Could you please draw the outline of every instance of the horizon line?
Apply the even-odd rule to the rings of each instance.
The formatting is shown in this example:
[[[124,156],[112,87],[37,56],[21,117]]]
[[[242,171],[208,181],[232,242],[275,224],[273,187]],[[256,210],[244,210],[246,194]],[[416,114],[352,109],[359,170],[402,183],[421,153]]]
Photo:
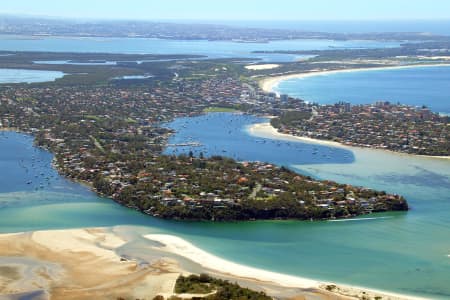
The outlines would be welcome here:
[[[241,18],[237,19],[225,19],[203,18],[188,18],[190,17],[182,18],[126,18],[114,17],[110,18],[106,17],[87,17],[65,16],[46,15],[38,14],[15,13],[9,12],[0,12],[0,17],[31,18],[51,19],[55,20],[92,21],[124,21],[147,22],[175,22],[179,21],[200,22],[211,22],[215,23],[222,22],[387,22],[385,21],[394,22],[403,22],[426,21],[437,22],[450,21],[450,18],[382,18],[376,19],[372,18],[362,19],[353,18],[337,19],[325,19],[321,18],[313,19],[283,19],[253,18],[245,19]]]

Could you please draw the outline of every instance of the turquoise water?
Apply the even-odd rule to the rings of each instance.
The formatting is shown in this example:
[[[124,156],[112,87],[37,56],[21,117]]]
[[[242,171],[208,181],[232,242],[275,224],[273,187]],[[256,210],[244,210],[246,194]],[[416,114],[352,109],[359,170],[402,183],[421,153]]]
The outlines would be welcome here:
[[[207,250],[236,261],[286,273],[365,286],[411,294],[418,294],[436,298],[450,298],[448,283],[450,275],[450,220],[448,216],[450,209],[450,161],[415,157],[374,150],[333,148],[296,142],[288,140],[275,141],[263,133],[253,138],[246,132],[247,125],[263,121],[249,115],[211,114],[196,118],[175,120],[170,126],[178,131],[170,142],[194,141],[202,143],[202,147],[191,149],[197,153],[202,152],[208,155],[225,155],[245,160],[249,159],[267,161],[290,167],[302,173],[323,179],[328,179],[371,187],[405,195],[413,209],[407,213],[392,213],[376,215],[374,219],[311,223],[306,222],[276,222],[222,225],[208,225],[217,228],[205,237],[189,237]],[[189,152],[189,148],[167,149],[168,153]],[[315,147],[319,154],[312,154]],[[220,241],[216,239],[219,233]]]
[[[282,81],[275,89],[278,93],[288,94],[309,101],[330,104],[340,101],[345,101],[357,104],[373,103],[380,100],[419,106],[426,105],[436,112],[450,113],[450,67],[422,67],[399,69],[389,69],[336,73]]]
[[[32,138],[26,135],[5,132],[0,134],[0,167],[2,171],[0,179],[0,232],[11,232],[28,230],[98,226],[133,225],[126,230],[139,233],[151,233],[160,232],[178,235],[219,256],[244,264],[289,274],[444,299],[450,296],[448,281],[450,274],[450,241],[450,221],[447,214],[450,209],[450,163],[446,161],[414,158],[385,152],[373,152],[366,150],[350,151],[346,149],[310,145],[287,140],[274,141],[264,136],[252,137],[246,131],[247,126],[265,120],[247,115],[217,113],[193,118],[179,119],[168,125],[179,131],[170,142],[194,140],[205,144],[197,150],[209,155],[223,154],[242,159],[264,160],[295,168],[302,172],[321,178],[330,178],[340,181],[354,183],[404,194],[412,205],[412,210],[407,213],[391,213],[379,215],[372,219],[337,222],[305,222],[287,221],[228,223],[195,222],[183,223],[155,219],[118,206],[110,200],[97,197],[84,187],[70,182],[57,176],[50,166],[51,154],[32,147]],[[167,149],[173,153],[188,152],[189,148]],[[48,176],[52,179],[41,189],[41,182],[45,183]],[[319,153],[312,155],[314,146]]]
[[[298,60],[305,56],[276,54],[254,54],[250,52],[254,51],[295,50],[314,50],[327,49],[331,47],[348,48],[374,48],[397,47],[401,44],[396,42],[359,41],[302,40],[282,41],[276,41],[268,43],[238,43],[226,41],[187,40],[169,40],[134,38],[77,38],[55,37],[46,37],[6,36],[0,36],[0,50],[9,51],[40,51],[63,52],[86,52],[148,54],[182,54],[205,55],[211,58],[230,58],[235,57],[257,59],[267,62],[282,62]]]
[[[53,81],[64,76],[64,73],[57,71],[47,71],[35,70],[13,69],[0,69],[0,84],[7,83],[31,83],[42,82]]]

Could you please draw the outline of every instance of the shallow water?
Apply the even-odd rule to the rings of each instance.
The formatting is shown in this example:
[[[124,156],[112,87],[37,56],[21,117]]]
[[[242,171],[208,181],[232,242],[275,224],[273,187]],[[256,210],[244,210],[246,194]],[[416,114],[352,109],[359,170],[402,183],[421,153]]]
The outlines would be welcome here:
[[[247,125],[263,121],[257,118],[245,115],[212,114],[190,119],[178,119],[171,126],[179,132],[171,139],[172,143],[192,140],[206,145],[192,150],[196,153],[202,151],[210,155],[223,154],[242,159],[250,159],[267,161],[290,167],[301,173],[320,178],[370,187],[404,195],[408,200],[412,208],[408,213],[390,213],[373,215],[363,219],[334,222],[257,222],[243,225],[235,224],[222,227],[219,243],[216,235],[194,239],[205,249],[236,261],[286,273],[413,294],[420,294],[435,298],[446,298],[450,296],[450,289],[446,286],[450,273],[450,246],[449,242],[450,232],[450,161],[411,156],[376,150],[353,148],[334,148],[321,145],[314,145],[288,140],[278,141],[270,140],[271,136],[260,134],[256,137],[249,136],[246,131]],[[188,148],[168,149],[171,153],[188,152]],[[221,225],[208,225],[215,228]]]

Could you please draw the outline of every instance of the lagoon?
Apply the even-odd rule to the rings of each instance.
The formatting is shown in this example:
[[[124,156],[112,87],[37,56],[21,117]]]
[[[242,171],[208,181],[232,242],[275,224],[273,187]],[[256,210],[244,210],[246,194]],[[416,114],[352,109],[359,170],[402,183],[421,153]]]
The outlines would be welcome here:
[[[32,83],[53,81],[57,79],[61,78],[65,75],[63,72],[55,71],[28,70],[22,69],[0,69],[0,84],[11,83]]]

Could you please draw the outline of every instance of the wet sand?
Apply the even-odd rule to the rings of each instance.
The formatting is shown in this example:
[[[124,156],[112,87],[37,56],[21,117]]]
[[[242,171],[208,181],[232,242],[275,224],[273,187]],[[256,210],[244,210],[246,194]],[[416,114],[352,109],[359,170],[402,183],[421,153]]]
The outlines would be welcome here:
[[[176,263],[167,259],[155,261],[148,265],[142,266],[131,260],[122,260],[113,250],[126,243],[107,229],[77,229],[72,230],[44,231],[11,235],[0,235],[0,269],[7,272],[1,272],[0,281],[0,294],[13,299],[15,295],[30,295],[29,299],[115,299],[119,297],[137,299],[150,299],[160,293],[172,293],[174,284],[180,273],[177,268]]]
[[[152,299],[157,295],[163,295],[166,299],[173,295],[176,281],[180,274],[187,275],[195,272],[180,262],[187,259],[201,267],[201,272],[205,272],[215,277],[238,283],[242,286],[264,292],[278,299],[364,299],[373,299],[377,296],[381,296],[385,299],[415,299],[411,297],[347,286],[336,285],[247,267],[216,257],[175,236],[167,235],[145,235],[148,242],[141,250],[154,257],[149,261],[142,261],[129,256],[125,258],[117,254],[119,249],[123,250],[132,241],[125,238],[134,228],[102,228],[41,231],[26,233],[0,235],[0,300],[25,298],[30,299],[116,299],[121,297],[125,299]],[[189,297],[199,295],[183,295]]]

